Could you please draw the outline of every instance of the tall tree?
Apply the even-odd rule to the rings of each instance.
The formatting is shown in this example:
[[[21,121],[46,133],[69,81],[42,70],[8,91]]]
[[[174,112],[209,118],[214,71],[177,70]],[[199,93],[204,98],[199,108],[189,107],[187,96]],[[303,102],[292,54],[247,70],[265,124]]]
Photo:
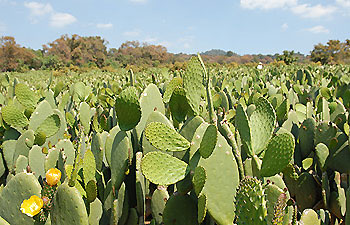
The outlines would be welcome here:
[[[0,38],[0,70],[3,71],[13,71],[17,70],[20,66],[28,66],[28,67],[32,64],[34,57],[35,59],[35,54],[30,50],[20,46],[20,45],[16,43],[15,38],[10,36],[4,36]]]

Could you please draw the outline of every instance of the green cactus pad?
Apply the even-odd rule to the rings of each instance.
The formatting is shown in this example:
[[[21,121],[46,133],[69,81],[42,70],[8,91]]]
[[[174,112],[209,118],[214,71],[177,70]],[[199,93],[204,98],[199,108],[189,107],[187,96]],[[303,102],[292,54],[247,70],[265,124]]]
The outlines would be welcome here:
[[[316,147],[315,149],[316,157],[318,163],[322,171],[325,171],[326,161],[329,155],[329,150],[327,146],[323,143],[319,143]]]
[[[17,142],[17,140],[7,140],[2,143],[3,155],[4,158],[6,162],[7,167],[11,169],[12,167],[13,169],[13,160]]]
[[[95,178],[96,166],[95,159],[93,154],[91,150],[89,149],[85,152],[83,160],[83,173],[85,184],[87,185],[89,181],[93,180],[93,181],[97,180]]]
[[[248,156],[253,156],[254,154],[251,147],[251,129],[250,127],[248,118],[241,104],[240,103],[237,107],[235,121],[236,126],[239,132],[240,136],[241,139],[246,148]]]
[[[190,142],[188,141],[173,129],[166,125],[166,124],[159,122],[153,122],[149,124],[148,124],[144,132],[146,137],[151,144],[158,149],[164,151],[182,151],[187,150],[190,146]]]
[[[91,151],[92,151],[95,158],[96,165],[96,169],[99,171],[102,171],[103,162],[104,150],[104,144],[105,144],[102,139],[102,134],[98,133],[94,133],[92,137],[91,147]]]
[[[17,224],[26,225],[30,225],[34,224],[34,219],[22,213],[20,210],[23,200],[28,199],[33,195],[40,197],[41,189],[40,183],[37,181],[36,177],[32,174],[20,173],[15,176],[11,178],[11,179],[7,184],[2,191],[0,195],[0,216],[4,219],[9,223],[14,225]]]
[[[137,208],[136,206],[137,211],[140,216],[144,216],[145,214],[146,207],[145,204],[145,198],[146,192],[145,179],[141,172],[142,171],[136,171],[136,196]]]
[[[45,133],[41,132],[36,132],[35,135],[34,144],[40,146],[44,145],[46,141],[46,137]]]
[[[300,220],[301,224],[306,225],[321,225],[321,220],[319,218],[318,214],[312,209],[305,209],[302,214]]]
[[[201,65],[201,63],[198,57],[192,57],[187,66],[186,71],[183,78],[183,82],[184,88],[186,92],[186,95],[188,102],[192,109],[195,114],[199,114],[199,107],[201,99],[201,94],[204,88],[203,83],[204,71]]]
[[[206,159],[207,158],[210,156],[215,148],[217,141],[217,130],[216,126],[212,125],[209,125],[206,130],[202,139],[199,150],[198,150],[201,156]]]
[[[59,225],[71,224],[78,225],[84,225],[88,224],[88,216],[84,202],[78,190],[74,187],[69,187],[67,183],[64,183],[58,187],[53,201],[53,205],[51,211],[51,223]]]
[[[205,195],[201,195],[198,199],[198,223],[201,224],[204,220],[206,215],[207,209],[207,199]]]
[[[267,147],[263,160],[261,168],[260,175],[267,177],[272,176],[283,171],[285,167],[289,164],[293,157],[295,144],[294,137],[291,133],[282,133],[272,138]]]
[[[120,130],[119,126],[114,126],[109,132],[106,139],[105,144],[105,157],[107,162],[110,167],[111,164],[111,157],[112,149],[115,137]]]
[[[29,152],[29,157],[28,155],[29,161],[29,165],[31,170],[38,179],[40,175],[43,179],[45,176],[45,170],[44,166],[45,158],[45,154],[42,153],[42,148],[36,145],[32,147],[32,148]]]
[[[16,146],[16,148],[13,157],[13,162],[17,162],[16,161],[19,155],[22,155],[27,157],[32,146],[34,142],[34,133],[32,130],[28,130],[22,134],[17,141]]]
[[[244,224],[265,225],[267,224],[266,220],[267,212],[265,196],[265,193],[261,183],[258,179],[250,177],[245,177],[240,183],[236,196],[236,211],[235,211],[237,218],[236,223],[239,225]]]
[[[317,126],[315,134],[315,141],[314,139],[315,145],[316,145],[320,143],[323,143],[327,145],[329,144],[330,140],[336,136],[337,129],[335,125],[333,123],[327,124],[329,123],[322,123]]]
[[[169,102],[174,90],[178,87],[182,87],[183,85],[183,81],[181,77],[176,77],[172,79],[166,87],[166,89],[164,93],[163,98],[164,103],[168,103]]]
[[[28,129],[30,129],[36,131],[37,129],[45,119],[49,116],[53,114],[53,111],[51,105],[45,100],[39,103],[36,108],[32,114],[30,118]]]
[[[192,181],[196,195],[199,196],[200,196],[202,190],[205,184],[205,182],[207,177],[206,172],[204,168],[200,166],[199,166],[195,169]]]
[[[201,157],[199,160],[198,165],[205,169],[207,177],[206,181],[201,193],[207,196],[207,207],[210,214],[218,224],[232,224],[234,217],[234,197],[236,193],[236,190],[239,184],[239,176],[238,167],[234,157],[230,146],[222,135],[218,132],[218,140],[215,148],[210,157],[206,159]],[[198,127],[194,135],[193,140],[197,140],[197,136],[203,136],[206,129],[201,129],[206,125],[205,123]],[[217,190],[219,186],[220,191]],[[198,130],[201,133],[197,133]]]
[[[112,223],[110,224],[125,224],[127,220],[128,216],[129,208],[128,200],[128,196],[126,192],[126,187],[124,183],[123,182],[118,191],[118,195],[116,200],[114,200],[113,204],[111,220]]]
[[[64,158],[65,162],[65,165],[72,165],[74,164],[75,156],[75,151],[74,147],[72,143],[69,139],[62,139],[64,140],[60,140],[55,146],[55,148],[61,151],[63,151]]]
[[[89,219],[89,225],[99,224],[101,218],[103,213],[103,210],[101,201],[97,198],[91,203],[90,204],[90,211],[88,221]]]
[[[165,153],[159,152],[148,152],[143,158],[141,162],[141,168],[142,172],[146,178],[155,184],[164,185],[169,185],[174,184],[179,181],[185,178],[188,171],[188,165],[184,162],[180,160]]]
[[[11,103],[11,104],[8,105],[1,108],[2,117],[5,122],[9,125],[15,127],[19,127],[21,128],[27,125],[28,124],[28,120],[24,114],[21,110]]]
[[[57,133],[60,127],[60,119],[58,115],[54,114],[49,116],[39,125],[39,126],[36,131],[36,133],[40,133],[45,134],[45,137],[50,137]]]
[[[79,118],[81,123],[84,128],[84,133],[87,134],[88,134],[90,130],[91,116],[91,111],[90,107],[86,102],[82,102],[81,104],[80,102],[79,113]]]
[[[303,172],[298,178],[297,182],[296,198],[296,202],[300,210],[303,210],[308,208],[312,208],[320,199],[322,195],[321,194],[321,188],[320,188],[315,180],[312,175],[306,172]]]
[[[275,112],[271,104],[266,99],[261,97],[256,103],[256,108],[250,117],[249,123],[251,130],[251,144],[254,154],[258,154],[263,151],[272,135],[276,122],[276,117]]]
[[[185,119],[188,112],[191,108],[187,101],[186,94],[185,90],[181,87],[178,87],[174,90],[169,103],[169,107],[173,117],[174,118],[179,122],[183,122]]]
[[[148,120],[149,116],[154,112],[158,112],[162,114],[165,114],[165,109],[161,94],[157,86],[153,84],[149,84],[145,89],[141,95],[140,97],[141,117],[140,121],[137,125],[136,128],[137,136],[138,140],[139,140]]]
[[[132,151],[130,142],[128,137],[125,131],[121,131],[119,132],[118,132],[114,139],[112,147],[111,158],[111,162],[110,166],[111,170],[111,176],[112,183],[115,187],[118,190],[123,181],[125,176],[125,173],[128,169],[129,151]]]
[[[314,147],[314,141],[316,125],[316,121],[312,118],[306,118],[308,119],[304,120],[300,127],[299,134],[299,140],[302,156],[302,158],[306,158],[312,151]]]
[[[27,85],[23,83],[20,83],[15,86],[15,94],[19,102],[25,107],[30,109],[34,109],[38,100],[38,98],[35,93],[35,92],[30,89]]]
[[[190,196],[186,195],[172,195],[167,202],[164,210],[163,217],[163,221],[165,225],[196,225],[198,224],[197,219],[197,207],[195,203]]]
[[[267,221],[269,225],[282,225],[284,220],[288,220],[289,214],[290,213],[286,214],[286,212],[289,212],[289,207],[287,211],[287,201],[290,197],[288,193],[286,193],[280,188],[277,185],[269,183],[265,188],[266,197],[267,203]]]
[[[166,189],[166,187],[162,186],[158,186],[158,187],[153,193],[151,201],[152,216],[153,216],[158,224],[161,224],[163,220],[163,213],[167,200],[168,202],[169,196],[169,195]]]
[[[173,128],[172,122],[169,121],[165,115],[157,111],[155,111],[150,114],[148,119],[146,123],[146,126],[151,123],[154,122],[161,122],[165,124],[169,127]],[[145,134],[143,134],[142,137],[141,141],[143,150],[143,153],[146,154],[149,152],[154,151],[160,151],[151,144],[147,139]],[[172,155],[175,152],[167,152]],[[185,152],[186,151],[182,151],[181,153]]]
[[[88,203],[90,203],[94,202],[97,197],[97,185],[95,181],[94,180],[91,180],[86,184],[86,188],[85,189]]]
[[[141,117],[141,111],[140,104],[138,100],[138,98],[137,91],[135,87],[129,87],[125,89],[124,89],[117,98],[116,103],[116,114],[117,116],[120,129],[125,131],[130,130],[136,126],[139,122]]]

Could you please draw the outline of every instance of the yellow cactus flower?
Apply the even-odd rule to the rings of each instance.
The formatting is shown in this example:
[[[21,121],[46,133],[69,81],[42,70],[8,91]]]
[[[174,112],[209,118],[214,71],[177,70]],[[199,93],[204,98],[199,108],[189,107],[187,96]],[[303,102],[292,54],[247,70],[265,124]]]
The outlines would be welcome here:
[[[28,199],[24,200],[21,205],[21,209],[20,207],[21,212],[31,217],[32,217],[39,213],[41,209],[43,206],[43,200],[37,196],[35,194]]]
[[[46,180],[47,184],[50,184],[48,185],[53,186],[57,184],[61,178],[61,171],[55,168],[52,168],[48,170],[46,174]]]

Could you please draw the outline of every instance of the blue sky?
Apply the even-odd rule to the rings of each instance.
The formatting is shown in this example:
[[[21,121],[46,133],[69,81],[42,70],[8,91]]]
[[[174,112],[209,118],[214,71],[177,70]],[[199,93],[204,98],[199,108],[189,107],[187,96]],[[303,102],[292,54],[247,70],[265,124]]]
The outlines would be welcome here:
[[[183,52],[188,53],[194,53],[214,49],[230,50],[239,54],[269,54],[280,53],[284,50],[293,50],[308,54],[316,43],[325,43],[330,39],[338,39],[342,41],[350,38],[350,0],[325,0],[321,1],[307,0],[183,0],[72,0],[40,1],[0,0],[0,35],[14,36],[20,45],[37,49],[65,34],[77,34],[83,36],[101,36],[109,42],[108,47],[118,47],[127,40],[136,40],[153,44],[161,44],[167,47],[168,51],[175,53]]]

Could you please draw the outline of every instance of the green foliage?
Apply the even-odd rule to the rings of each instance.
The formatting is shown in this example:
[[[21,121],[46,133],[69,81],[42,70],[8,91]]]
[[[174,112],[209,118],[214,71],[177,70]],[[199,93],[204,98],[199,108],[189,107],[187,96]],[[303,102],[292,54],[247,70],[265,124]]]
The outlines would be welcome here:
[[[141,164],[141,168],[142,172],[146,178],[155,184],[164,185],[168,185],[173,184],[185,178],[188,171],[188,165],[184,162],[176,158],[164,153],[160,152],[148,152],[143,158]]]
[[[155,147],[160,150],[165,151],[182,151],[186,150],[190,147],[190,143],[173,129],[169,127],[165,124],[160,122],[150,122],[145,129],[144,134],[149,142]]]
[[[135,127],[139,122],[141,117],[141,113],[140,104],[138,100],[137,92],[135,88],[133,87],[129,87],[127,88],[121,92],[116,101],[116,113],[121,130],[127,131]]]

